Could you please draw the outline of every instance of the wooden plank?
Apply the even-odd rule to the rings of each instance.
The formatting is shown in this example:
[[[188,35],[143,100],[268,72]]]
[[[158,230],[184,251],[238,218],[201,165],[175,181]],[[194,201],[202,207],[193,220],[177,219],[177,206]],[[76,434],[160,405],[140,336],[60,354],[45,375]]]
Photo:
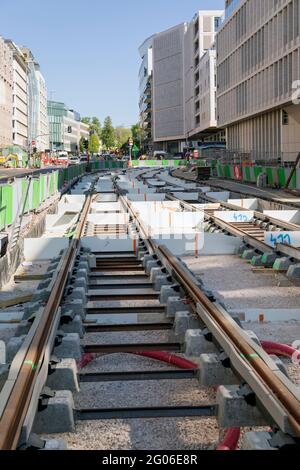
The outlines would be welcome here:
[[[44,274],[22,274],[18,275],[15,275],[14,277],[14,281],[18,282],[23,281],[33,281],[46,279],[47,276]]]
[[[286,270],[274,270],[273,268],[257,267],[252,267],[252,271],[254,272],[270,274],[285,273],[288,271]]]
[[[29,302],[32,300],[33,294],[28,294],[26,295],[8,299],[0,300],[0,308],[4,308],[16,305],[23,303]]]

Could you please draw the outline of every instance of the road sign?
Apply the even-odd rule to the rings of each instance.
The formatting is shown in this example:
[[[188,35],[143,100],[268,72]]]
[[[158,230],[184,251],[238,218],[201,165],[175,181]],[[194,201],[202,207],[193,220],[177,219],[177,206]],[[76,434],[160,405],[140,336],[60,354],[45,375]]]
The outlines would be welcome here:
[[[133,145],[133,139],[131,138],[130,137],[128,143],[131,148]]]
[[[31,144],[32,142],[32,146],[35,146],[36,144],[36,140],[32,140]]]

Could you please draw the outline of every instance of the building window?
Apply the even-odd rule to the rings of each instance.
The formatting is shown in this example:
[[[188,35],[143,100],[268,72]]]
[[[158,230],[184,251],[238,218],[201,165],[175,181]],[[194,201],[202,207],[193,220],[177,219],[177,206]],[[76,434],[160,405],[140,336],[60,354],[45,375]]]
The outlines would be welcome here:
[[[215,17],[214,20],[214,27],[215,31],[218,31],[221,25],[222,19],[221,17]]]
[[[289,118],[288,114],[284,109],[282,112],[282,124],[284,125],[288,125],[289,123]]]

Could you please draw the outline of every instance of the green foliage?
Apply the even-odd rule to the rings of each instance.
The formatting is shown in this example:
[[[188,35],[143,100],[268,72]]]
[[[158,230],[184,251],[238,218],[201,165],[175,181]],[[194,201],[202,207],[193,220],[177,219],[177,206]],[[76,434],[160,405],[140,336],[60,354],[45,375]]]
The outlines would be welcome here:
[[[86,150],[85,145],[85,140],[83,136],[80,139],[79,146],[81,154],[82,152],[83,154]]]
[[[113,148],[115,145],[115,132],[113,127],[111,118],[109,116],[105,118],[104,123],[101,134],[102,139],[104,146],[108,149]]]
[[[93,132],[94,130],[97,134],[99,139],[101,139],[101,125],[99,119],[97,117],[93,117],[90,124],[90,128],[89,130]]]
[[[115,133],[116,145],[118,148],[122,148],[124,144],[126,144],[131,136],[132,136],[131,129],[123,127],[124,126],[119,126],[115,128]]]
[[[100,144],[98,136],[96,133],[90,135],[89,144],[89,151],[91,154],[96,153],[99,151],[99,146]]]
[[[139,124],[134,124],[136,125],[133,125],[131,129],[132,135],[133,140],[138,142],[140,140],[141,132],[142,131]]]
[[[81,120],[83,123],[88,125],[89,127],[89,131],[92,132],[96,132],[100,140],[101,138],[101,125],[99,119],[96,117],[91,117],[93,118],[87,117],[83,117]]]

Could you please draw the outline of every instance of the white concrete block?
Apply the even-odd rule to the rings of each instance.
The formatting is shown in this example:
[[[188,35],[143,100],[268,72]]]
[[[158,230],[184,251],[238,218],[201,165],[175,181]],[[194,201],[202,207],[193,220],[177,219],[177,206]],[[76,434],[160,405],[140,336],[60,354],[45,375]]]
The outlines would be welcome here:
[[[126,251],[134,251],[134,248],[137,241],[127,236],[123,238],[111,238],[89,237],[82,237],[80,243],[83,248],[90,248],[92,252],[111,252],[115,251],[119,252]]]
[[[252,211],[214,211],[214,216],[226,222],[231,222],[229,223],[236,222],[248,222],[252,221],[254,216],[254,212]]]
[[[24,256],[27,261],[44,260],[51,259],[59,255],[62,250],[66,250],[69,245],[69,239],[65,238],[56,237],[58,238],[45,237],[40,238],[24,238]]]

